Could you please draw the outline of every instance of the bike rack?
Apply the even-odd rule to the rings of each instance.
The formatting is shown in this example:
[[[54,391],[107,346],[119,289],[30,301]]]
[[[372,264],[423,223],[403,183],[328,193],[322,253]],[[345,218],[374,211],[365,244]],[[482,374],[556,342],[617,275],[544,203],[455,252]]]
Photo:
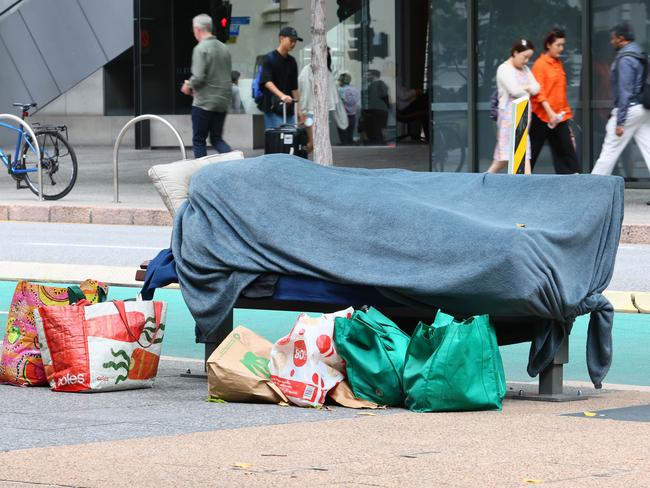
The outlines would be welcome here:
[[[127,129],[135,123],[145,120],[156,120],[161,122],[165,125],[170,128],[178,140],[182,155],[182,159],[187,159],[186,154],[185,147],[179,134],[172,124],[162,117],[151,114],[143,114],[132,119],[126,123],[119,133],[113,151],[113,164],[114,176],[113,180],[114,186],[114,203],[119,203],[118,163],[118,150],[123,137]]]
[[[38,195],[39,201],[43,201],[42,192],[42,165],[40,164],[41,158],[41,154],[35,134],[31,128],[30,125],[20,118],[14,115],[10,114],[0,114],[0,119],[8,119],[13,121],[24,127],[32,139],[35,150],[36,148],[37,161],[39,161],[38,168]]]

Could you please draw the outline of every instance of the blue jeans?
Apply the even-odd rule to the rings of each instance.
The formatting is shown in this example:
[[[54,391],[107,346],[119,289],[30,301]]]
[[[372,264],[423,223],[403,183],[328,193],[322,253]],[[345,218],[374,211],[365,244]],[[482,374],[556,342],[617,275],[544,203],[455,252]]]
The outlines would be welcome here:
[[[273,112],[264,112],[264,121],[266,129],[274,128],[278,127],[284,123],[282,115],[279,115]],[[287,117],[287,123],[295,125],[295,114]]]
[[[226,112],[222,112],[208,111],[192,105],[191,113],[193,133],[192,141],[194,157],[199,158],[207,155],[206,145],[206,140],[209,134],[211,144],[218,153],[223,153],[230,152],[231,148],[222,138],[223,129],[226,115]]]

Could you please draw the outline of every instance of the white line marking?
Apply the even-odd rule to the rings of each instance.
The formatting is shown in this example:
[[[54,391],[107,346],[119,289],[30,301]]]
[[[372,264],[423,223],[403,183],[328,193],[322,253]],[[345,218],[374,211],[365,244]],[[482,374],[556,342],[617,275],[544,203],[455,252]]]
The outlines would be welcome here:
[[[27,243],[24,245],[31,246],[39,246],[62,247],[71,247],[94,248],[103,248],[126,249],[151,250],[159,250],[162,248],[159,246],[131,246],[109,245],[78,244],[66,243]]]

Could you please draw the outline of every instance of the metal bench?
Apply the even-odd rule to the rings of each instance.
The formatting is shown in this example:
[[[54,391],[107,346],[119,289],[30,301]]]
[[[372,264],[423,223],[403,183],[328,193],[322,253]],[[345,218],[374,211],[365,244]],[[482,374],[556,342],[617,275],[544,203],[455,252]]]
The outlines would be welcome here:
[[[233,309],[293,311],[329,313],[346,308],[351,304],[339,304],[302,301],[292,301],[263,298],[252,299],[240,297],[226,318],[204,344],[204,358],[206,362],[211,354],[233,329]],[[552,362],[539,375],[538,393],[532,393],[522,390],[508,390],[508,398],[558,402],[588,399],[586,395],[565,393],[563,386],[563,365],[568,363],[568,345],[569,341],[568,336],[558,349]],[[431,320],[431,311],[399,306],[397,307],[382,307],[381,312],[390,318],[407,332],[412,331],[419,322]],[[136,270],[136,280],[143,282],[145,278],[148,260],[140,265],[140,269]],[[197,377],[196,374],[186,373],[181,376]]]

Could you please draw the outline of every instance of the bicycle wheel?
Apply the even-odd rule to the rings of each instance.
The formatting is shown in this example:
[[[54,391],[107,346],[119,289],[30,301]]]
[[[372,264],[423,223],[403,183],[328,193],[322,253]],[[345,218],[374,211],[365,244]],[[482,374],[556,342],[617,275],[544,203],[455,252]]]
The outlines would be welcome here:
[[[76,182],[77,174],[77,159],[74,151],[68,142],[58,131],[41,131],[35,133],[41,151],[42,173],[42,195],[44,200],[56,200],[64,197],[70,192]],[[38,194],[38,168],[35,153],[29,144],[23,144],[21,156],[21,162],[28,171],[25,175],[25,180],[33,193]]]
[[[445,171],[458,172],[462,171],[465,163],[466,148],[462,140],[455,127],[441,125],[437,130],[436,135],[440,141],[439,146],[439,150],[433,154],[437,154],[437,164],[441,171]]]

